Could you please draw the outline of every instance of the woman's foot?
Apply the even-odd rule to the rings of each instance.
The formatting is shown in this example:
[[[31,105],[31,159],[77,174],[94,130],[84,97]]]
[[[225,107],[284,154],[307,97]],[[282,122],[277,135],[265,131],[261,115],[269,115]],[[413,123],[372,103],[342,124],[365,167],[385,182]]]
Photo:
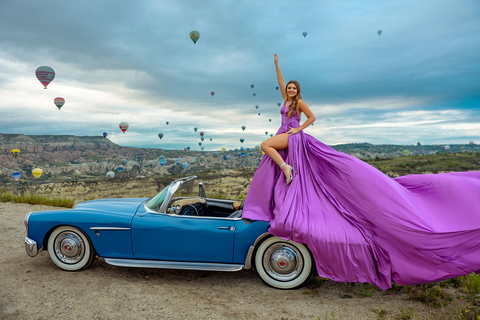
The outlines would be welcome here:
[[[289,165],[284,162],[280,167],[285,175],[286,181],[287,186],[293,179],[293,175],[292,170],[293,170],[292,166]]]

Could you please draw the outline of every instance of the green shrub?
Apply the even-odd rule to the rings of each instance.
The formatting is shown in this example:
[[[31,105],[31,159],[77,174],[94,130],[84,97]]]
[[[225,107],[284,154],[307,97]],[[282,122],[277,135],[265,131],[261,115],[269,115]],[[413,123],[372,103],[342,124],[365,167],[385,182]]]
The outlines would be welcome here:
[[[39,196],[30,194],[24,195],[14,195],[10,193],[4,192],[0,194],[0,201],[5,202],[26,203],[34,205],[44,205],[62,207],[72,208],[74,205],[75,199],[61,198],[52,198],[45,196]]]

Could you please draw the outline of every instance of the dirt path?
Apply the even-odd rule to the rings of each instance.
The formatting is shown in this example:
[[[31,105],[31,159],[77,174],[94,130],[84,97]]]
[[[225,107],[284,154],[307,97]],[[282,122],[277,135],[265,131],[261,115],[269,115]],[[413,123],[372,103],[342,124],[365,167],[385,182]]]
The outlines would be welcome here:
[[[305,287],[297,290],[283,291],[268,287],[251,271],[242,271],[233,273],[129,268],[114,267],[97,258],[89,269],[79,272],[64,272],[51,262],[47,252],[43,251],[35,258],[30,258],[25,252],[23,240],[26,234],[23,222],[25,214],[30,211],[51,210],[51,207],[22,204],[0,203],[0,241],[2,248],[0,255],[0,319],[312,319],[377,319],[378,315],[373,310],[387,310],[387,318],[394,319],[411,307],[413,311],[413,319],[430,318],[429,309],[424,304],[408,300],[407,294],[375,290],[370,291],[348,284],[336,283],[315,278]]]

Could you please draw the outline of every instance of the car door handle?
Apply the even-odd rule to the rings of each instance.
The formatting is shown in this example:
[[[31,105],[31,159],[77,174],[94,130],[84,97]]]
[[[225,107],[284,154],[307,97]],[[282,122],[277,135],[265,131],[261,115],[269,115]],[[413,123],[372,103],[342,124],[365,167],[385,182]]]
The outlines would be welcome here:
[[[237,229],[233,226],[228,226],[230,227],[218,227],[218,229],[225,230],[234,231]]]

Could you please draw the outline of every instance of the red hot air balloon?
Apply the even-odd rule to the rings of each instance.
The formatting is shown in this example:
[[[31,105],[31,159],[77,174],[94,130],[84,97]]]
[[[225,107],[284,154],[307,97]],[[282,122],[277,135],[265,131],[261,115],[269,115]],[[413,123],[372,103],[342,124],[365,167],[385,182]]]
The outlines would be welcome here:
[[[214,93],[216,92],[212,91],[211,92],[212,97],[216,94]]]
[[[35,73],[38,80],[43,84],[45,90],[46,89],[47,89],[48,84],[55,78],[55,74],[54,70],[50,67],[46,66],[41,66],[37,68]]]
[[[204,136],[204,132],[200,132],[200,136],[203,137]]]
[[[126,130],[128,129],[129,125],[127,122],[121,122],[119,125],[119,127],[124,134],[125,134]]]
[[[61,97],[58,97],[54,99],[54,103],[57,107],[60,112],[61,107],[65,104],[65,99]]]

